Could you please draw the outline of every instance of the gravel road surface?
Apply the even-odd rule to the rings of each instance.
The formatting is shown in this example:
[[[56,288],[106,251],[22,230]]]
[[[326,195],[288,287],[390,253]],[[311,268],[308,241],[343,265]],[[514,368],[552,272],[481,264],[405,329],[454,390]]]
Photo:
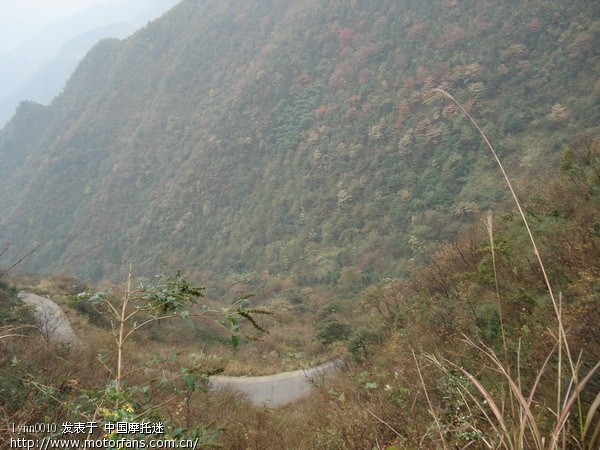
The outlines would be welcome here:
[[[54,342],[66,342],[75,345],[80,346],[84,345],[74,332],[67,317],[58,304],[47,298],[34,294],[21,292],[17,295],[25,303],[34,307],[34,314],[39,323],[39,330],[44,338]]]

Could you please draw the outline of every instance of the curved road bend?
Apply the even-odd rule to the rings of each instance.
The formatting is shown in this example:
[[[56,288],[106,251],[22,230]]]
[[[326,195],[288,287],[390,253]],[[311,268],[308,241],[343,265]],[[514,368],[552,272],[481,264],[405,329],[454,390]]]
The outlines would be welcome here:
[[[215,376],[210,377],[211,388],[215,390],[227,388],[234,389],[248,396],[252,403],[258,406],[277,407],[296,401],[310,391],[314,382],[318,382],[324,378],[326,374],[339,368],[343,363],[341,357],[305,370],[299,370],[264,376],[250,377]],[[24,303],[35,306],[34,314],[40,323],[40,331],[44,337],[52,341],[63,341],[79,346],[84,345],[74,332],[67,317],[59,305],[48,298],[21,291],[18,295]]]
[[[299,370],[272,375],[253,377],[211,376],[210,381],[213,389],[231,388],[247,395],[251,402],[258,406],[278,407],[292,402],[307,394],[313,388],[313,382],[319,382],[328,373],[342,366],[342,360],[338,358],[305,370]]]

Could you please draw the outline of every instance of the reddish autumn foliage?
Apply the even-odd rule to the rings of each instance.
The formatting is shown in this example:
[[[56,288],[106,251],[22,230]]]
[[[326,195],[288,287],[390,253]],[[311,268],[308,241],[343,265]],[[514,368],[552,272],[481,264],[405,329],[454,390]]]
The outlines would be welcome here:
[[[354,33],[351,29],[347,28],[341,28],[338,32],[338,38],[340,45],[344,47],[349,46],[353,44],[354,37]]]

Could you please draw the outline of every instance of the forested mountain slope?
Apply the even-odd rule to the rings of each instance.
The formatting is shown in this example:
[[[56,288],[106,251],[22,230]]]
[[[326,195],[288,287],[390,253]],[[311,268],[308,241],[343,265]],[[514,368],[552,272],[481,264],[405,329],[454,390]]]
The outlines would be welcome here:
[[[23,102],[0,136],[0,242],[10,242],[12,260],[40,241],[45,242],[22,267],[41,272],[72,271],[83,277],[120,279],[131,261],[137,273],[151,274],[165,261],[198,275],[233,274],[250,283],[275,276],[286,277],[300,285],[323,283],[353,290],[378,277],[400,274],[432,241],[453,236],[478,213],[506,200],[496,169],[475,132],[451,103],[423,104],[423,94],[438,85],[449,91],[479,120],[518,180],[532,179],[556,162],[564,144],[580,131],[597,131],[600,117],[600,3],[585,1],[528,2],[479,0],[334,2],[325,0],[281,1],[187,0],[128,39],[100,41],[82,61],[63,93],[48,107]]]

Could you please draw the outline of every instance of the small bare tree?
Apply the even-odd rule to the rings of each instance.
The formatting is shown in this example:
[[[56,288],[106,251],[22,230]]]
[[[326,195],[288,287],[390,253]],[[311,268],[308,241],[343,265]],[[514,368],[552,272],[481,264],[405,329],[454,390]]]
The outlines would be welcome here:
[[[53,310],[46,305],[41,304],[37,309],[36,315],[37,321],[37,330],[45,342],[47,347],[49,348],[52,342],[56,337],[57,331],[63,323],[63,318],[55,314]]]
[[[150,323],[173,318],[182,318],[191,322],[191,318],[209,315],[223,316],[225,320],[221,324],[227,327],[232,334],[231,341],[233,346],[237,347],[238,343],[239,319],[247,319],[254,328],[262,332],[266,331],[253,319],[252,314],[267,314],[267,311],[246,308],[241,299],[228,308],[217,310],[203,306],[194,312],[189,310],[193,307],[198,306],[197,300],[204,296],[204,288],[190,284],[185,280],[179,271],[170,276],[158,275],[159,283],[152,285],[141,285],[135,289],[131,286],[131,267],[127,279],[125,291],[120,298],[115,298],[110,295],[109,289],[93,293],[82,293],[77,296],[78,301],[90,301],[96,306],[103,304],[108,310],[116,346],[117,354],[115,381],[115,388],[117,392],[121,389],[123,375],[124,345],[133,334]]]

